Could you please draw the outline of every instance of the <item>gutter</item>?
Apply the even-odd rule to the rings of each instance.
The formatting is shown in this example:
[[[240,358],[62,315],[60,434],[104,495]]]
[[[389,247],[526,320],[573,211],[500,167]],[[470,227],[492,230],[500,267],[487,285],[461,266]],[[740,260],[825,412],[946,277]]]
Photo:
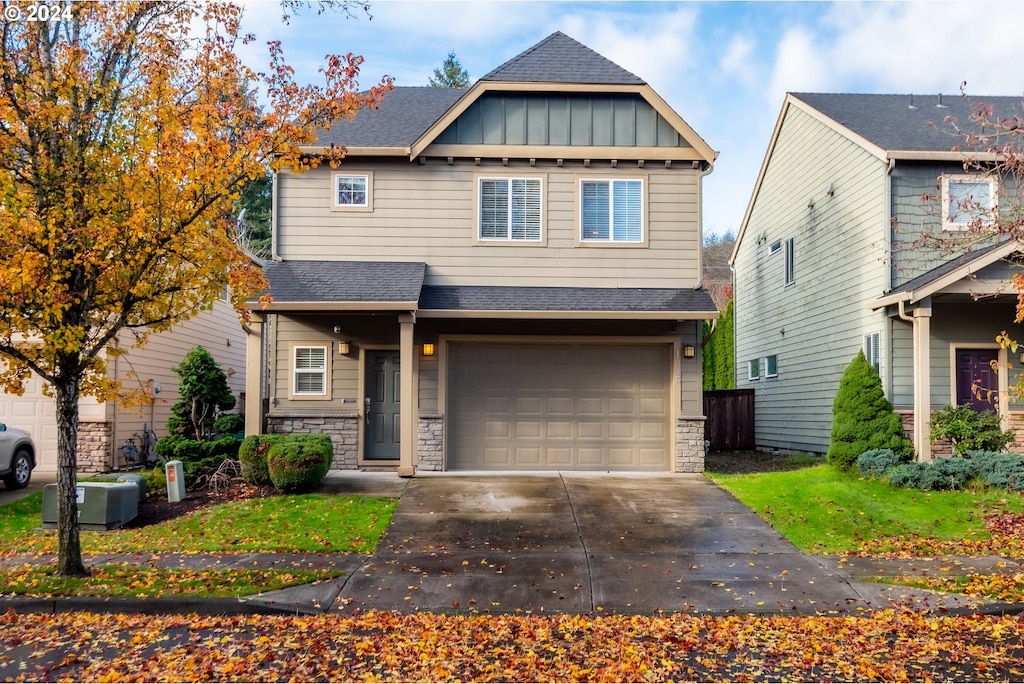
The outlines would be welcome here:
[[[705,166],[699,171],[698,176],[697,209],[699,218],[700,232],[700,243],[698,246],[698,275],[697,282],[693,289],[698,289],[702,287],[703,283],[703,240],[704,234],[703,211],[703,179],[713,171],[713,161],[705,161]]]

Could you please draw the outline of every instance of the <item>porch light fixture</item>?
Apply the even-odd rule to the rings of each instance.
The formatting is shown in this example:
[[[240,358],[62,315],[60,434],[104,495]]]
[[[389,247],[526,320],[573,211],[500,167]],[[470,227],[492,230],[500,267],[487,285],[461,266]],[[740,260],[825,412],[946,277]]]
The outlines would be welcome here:
[[[436,351],[434,343],[424,343],[422,348],[423,356],[428,357],[434,356]]]
[[[348,341],[340,341],[338,344],[338,353],[342,355],[349,355],[351,348],[351,343]]]
[[[685,344],[683,347],[683,354],[684,358],[690,359],[695,357],[696,349],[694,345],[690,344]]]

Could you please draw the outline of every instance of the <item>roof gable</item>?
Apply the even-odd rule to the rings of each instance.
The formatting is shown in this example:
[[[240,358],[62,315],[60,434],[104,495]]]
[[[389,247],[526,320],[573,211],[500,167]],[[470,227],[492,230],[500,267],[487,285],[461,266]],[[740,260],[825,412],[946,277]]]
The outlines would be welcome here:
[[[480,81],[551,83],[577,83],[631,85],[644,85],[645,81],[589,48],[561,32],[556,32],[514,57],[482,77]]]

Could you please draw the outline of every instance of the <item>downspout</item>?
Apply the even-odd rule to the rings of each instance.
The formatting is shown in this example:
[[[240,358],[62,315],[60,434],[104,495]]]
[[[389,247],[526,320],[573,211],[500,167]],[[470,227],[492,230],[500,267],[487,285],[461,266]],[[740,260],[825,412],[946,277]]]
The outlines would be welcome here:
[[[283,261],[278,252],[278,232],[279,228],[278,221],[278,202],[279,184],[278,180],[279,174],[277,171],[272,171],[272,192],[271,223],[271,259],[274,261]]]
[[[693,289],[699,289],[703,283],[703,241],[704,235],[703,212],[703,203],[702,199],[703,189],[703,178],[710,174],[713,170],[713,163],[709,161],[705,161],[702,165],[701,162],[694,162],[701,165],[698,175],[697,210],[700,228],[699,241],[697,252],[698,259],[697,278],[697,283]]]

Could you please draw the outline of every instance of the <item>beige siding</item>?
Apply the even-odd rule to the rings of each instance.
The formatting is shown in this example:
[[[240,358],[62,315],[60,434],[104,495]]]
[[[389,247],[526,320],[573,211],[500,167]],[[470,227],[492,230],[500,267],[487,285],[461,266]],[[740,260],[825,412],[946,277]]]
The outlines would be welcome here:
[[[340,355],[337,348],[338,336],[333,334],[332,325],[328,319],[313,319],[300,321],[284,316],[276,316],[274,327],[275,343],[271,348],[271,397],[276,398],[270,408],[271,412],[285,413],[292,412],[354,412],[358,410],[359,382],[359,370],[358,351],[354,350],[347,356]],[[327,345],[328,350],[330,377],[328,398],[289,399],[292,376],[292,349],[295,344]]]
[[[331,211],[333,169],[321,168],[297,176],[284,171],[278,182],[278,253],[285,259],[420,261],[428,263],[428,284],[493,285],[520,285],[527,281],[534,286],[636,287],[686,287],[699,282],[699,175],[695,169],[649,165],[638,169],[635,161],[612,169],[607,161],[585,168],[577,161],[558,168],[554,163],[538,160],[535,167],[513,159],[504,167],[499,161],[485,160],[478,166],[461,160],[449,166],[444,160],[430,159],[423,165],[401,161],[379,161],[372,164],[356,158],[341,168],[347,172],[373,171],[373,212]],[[587,176],[601,178],[644,178],[645,182],[647,245],[599,246],[578,244],[578,180]],[[480,244],[475,240],[477,227],[476,186],[479,175],[543,177],[544,181],[544,240],[537,244]]]
[[[862,345],[864,335],[879,331],[884,349],[887,324],[883,312],[871,312],[864,304],[883,292],[886,285],[885,238],[887,227],[885,203],[885,166],[879,159],[795,108],[788,109],[735,259],[736,281],[737,388],[754,387],[758,446],[819,452],[827,450],[831,421],[831,407],[841,374]],[[747,380],[747,360],[777,355],[778,378]],[[784,285],[785,240],[795,238],[795,284]],[[768,254],[774,241],[783,241],[782,250]]]

